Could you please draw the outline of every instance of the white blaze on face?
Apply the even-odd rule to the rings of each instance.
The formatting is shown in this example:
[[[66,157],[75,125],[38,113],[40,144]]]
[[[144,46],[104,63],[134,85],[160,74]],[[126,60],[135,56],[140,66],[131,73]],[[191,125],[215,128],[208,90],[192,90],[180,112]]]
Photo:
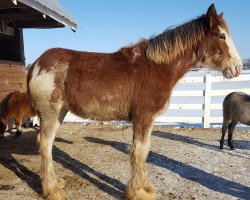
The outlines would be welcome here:
[[[241,69],[243,65],[242,61],[235,46],[231,37],[225,30],[225,29],[219,26],[220,33],[224,33],[226,38],[225,41],[229,49],[230,61],[231,66],[229,66],[227,67],[234,68],[238,66]]]

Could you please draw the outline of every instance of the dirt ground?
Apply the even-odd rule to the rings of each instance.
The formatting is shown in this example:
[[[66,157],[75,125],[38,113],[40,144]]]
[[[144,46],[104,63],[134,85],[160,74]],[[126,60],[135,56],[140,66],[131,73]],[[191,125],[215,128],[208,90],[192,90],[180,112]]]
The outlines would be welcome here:
[[[220,135],[220,129],[202,129],[198,128],[155,126],[152,136],[151,150],[147,162],[147,171],[151,182],[157,189],[157,199],[161,200],[176,199],[226,199],[250,199],[250,130],[235,130],[234,137],[236,150],[230,151],[226,144],[224,150],[219,150],[218,143]],[[130,126],[102,125],[87,125],[72,123],[65,123],[60,127],[54,144],[53,155],[56,173],[67,181],[66,187],[67,199],[74,200],[90,199],[101,200],[124,199],[124,192],[129,176],[129,153],[132,135],[132,130]],[[22,136],[14,139],[12,133],[0,141],[0,199],[7,200],[29,200],[43,199],[41,195],[41,187],[39,179],[40,159],[36,145],[36,132],[32,129],[25,129]]]

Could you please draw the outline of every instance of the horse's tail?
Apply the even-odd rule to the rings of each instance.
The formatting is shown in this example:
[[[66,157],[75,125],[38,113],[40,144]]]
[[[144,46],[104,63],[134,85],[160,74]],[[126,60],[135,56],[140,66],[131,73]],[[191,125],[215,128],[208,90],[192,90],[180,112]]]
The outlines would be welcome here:
[[[34,115],[34,116],[38,114],[37,113],[34,105],[32,102],[32,96],[31,96],[29,84],[31,79],[32,79],[32,75],[33,73],[34,67],[38,60],[36,60],[31,66],[28,71],[27,78],[27,82],[26,80],[27,86],[27,99],[29,103],[31,111]]]
[[[223,116],[224,120],[230,120],[230,122],[233,118],[234,114],[233,110],[235,106],[235,105],[238,100],[237,95],[238,97],[238,92],[232,92],[228,94],[225,98],[223,102]],[[243,94],[245,93],[240,93]]]
[[[33,104],[32,103],[30,94],[27,93],[27,98],[29,105],[32,116],[36,116],[37,114],[36,110]]]

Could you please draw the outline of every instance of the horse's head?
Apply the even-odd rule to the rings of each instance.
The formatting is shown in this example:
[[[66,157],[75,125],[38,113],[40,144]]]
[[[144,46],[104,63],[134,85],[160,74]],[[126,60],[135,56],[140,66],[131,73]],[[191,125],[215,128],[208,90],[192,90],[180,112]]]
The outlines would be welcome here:
[[[7,125],[0,119],[0,135],[3,135],[6,129]]]
[[[243,64],[231,37],[229,29],[224,19],[223,18],[223,14],[217,15],[217,13],[214,5],[213,4],[209,7],[205,17],[208,25],[207,27],[207,31],[206,35],[204,39],[199,47],[198,52],[200,63],[202,65],[208,66],[221,71],[226,78],[230,78],[237,77],[240,73],[242,69]]]

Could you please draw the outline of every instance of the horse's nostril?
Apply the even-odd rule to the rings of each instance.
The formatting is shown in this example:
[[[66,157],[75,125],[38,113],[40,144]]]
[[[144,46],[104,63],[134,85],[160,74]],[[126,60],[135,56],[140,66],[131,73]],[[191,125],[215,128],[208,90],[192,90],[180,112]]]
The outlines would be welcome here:
[[[242,67],[239,65],[237,65],[236,68],[236,74],[237,76],[240,75],[241,71],[242,71]]]

